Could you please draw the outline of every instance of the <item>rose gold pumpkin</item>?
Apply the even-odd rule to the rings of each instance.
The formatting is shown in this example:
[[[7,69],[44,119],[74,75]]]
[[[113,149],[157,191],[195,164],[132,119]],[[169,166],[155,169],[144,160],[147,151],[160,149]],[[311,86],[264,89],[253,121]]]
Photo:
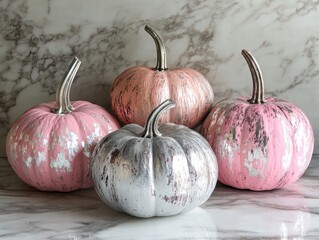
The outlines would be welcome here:
[[[9,162],[16,173],[25,183],[41,190],[50,191],[60,191],[65,192],[85,188],[93,187],[93,181],[91,176],[90,159],[91,154],[97,142],[103,137],[109,133],[119,128],[117,121],[106,111],[101,107],[85,101],[76,101],[71,103],[69,100],[69,92],[74,77],[80,65],[80,61],[75,58],[68,70],[65,78],[57,92],[57,101],[53,102],[40,104],[25,112],[12,126],[7,137],[6,149]]]
[[[305,114],[297,107],[291,103],[275,98],[264,98],[263,81],[260,69],[256,61],[247,50],[243,50],[242,52],[247,61],[251,71],[253,79],[253,94],[252,98],[243,97],[223,100],[217,103],[205,120],[201,128],[201,134],[205,137],[212,147],[217,157],[219,168],[219,181],[223,183],[237,188],[255,190],[269,190],[282,187],[299,179],[310,163],[314,145],[314,138],[311,125]]]
[[[145,29],[153,38],[156,44],[157,50],[157,65],[154,69],[142,66],[134,67],[128,69],[119,75],[114,81],[111,90],[112,109],[120,120],[126,124],[135,123],[144,126],[147,117],[155,107],[165,100],[169,98],[176,102],[176,108],[162,117],[162,122],[170,122],[184,125],[191,127],[198,125],[207,114],[211,108],[214,96],[213,91],[209,83],[202,74],[190,68],[182,68],[168,69],[166,65],[166,52],[162,41],[154,30],[146,26]]]

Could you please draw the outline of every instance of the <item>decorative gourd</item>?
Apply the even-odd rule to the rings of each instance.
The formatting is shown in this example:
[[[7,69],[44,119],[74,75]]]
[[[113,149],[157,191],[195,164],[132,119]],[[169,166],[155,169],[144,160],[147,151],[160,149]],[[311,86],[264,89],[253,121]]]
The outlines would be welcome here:
[[[84,101],[76,101],[71,103],[69,97],[71,85],[76,73],[79,68],[81,62],[75,57],[71,64],[67,70],[65,76],[58,89],[56,96],[56,102],[53,102],[40,104],[25,112],[12,126],[7,137],[6,150],[8,159],[12,167],[18,176],[27,184],[40,190],[65,192],[79,189],[92,187],[93,183],[91,175],[90,158],[92,152],[97,142],[107,134],[119,128],[117,121],[106,111],[100,106]]]
[[[166,100],[153,111],[147,121],[145,129],[135,124],[129,124],[103,138],[96,146],[92,156],[92,172],[95,189],[100,197],[106,204],[115,209],[139,217],[167,216],[185,212],[204,203],[210,196],[213,191],[217,181],[217,163],[215,155],[208,143],[200,134],[182,125],[164,124],[158,128],[158,122],[161,115],[168,109],[175,105],[172,100]]]
[[[247,50],[243,50],[242,53],[246,60],[250,69],[253,81],[253,91],[252,98],[243,97],[227,100],[223,100],[217,103],[205,120],[200,131],[210,144],[216,154],[219,167],[219,181],[227,185],[242,189],[257,190],[255,191],[276,189],[282,187],[299,179],[310,163],[314,145],[314,138],[312,128],[307,118],[301,109],[290,103],[280,99],[270,97],[264,98],[264,84],[260,69],[257,62]]]
[[[199,124],[208,113],[212,105],[214,96],[213,91],[209,83],[202,74],[190,68],[179,68],[171,69],[167,68],[166,59],[166,51],[163,42],[155,31],[146,25],[145,29],[151,36],[155,42],[157,50],[157,64],[155,68],[150,68],[143,66],[132,67],[120,74],[113,82],[111,93],[112,109],[120,120],[125,124],[134,123],[144,126],[147,118],[151,111],[162,102],[169,98],[176,102],[176,108],[162,117],[161,122],[168,122],[185,125],[191,128]]]

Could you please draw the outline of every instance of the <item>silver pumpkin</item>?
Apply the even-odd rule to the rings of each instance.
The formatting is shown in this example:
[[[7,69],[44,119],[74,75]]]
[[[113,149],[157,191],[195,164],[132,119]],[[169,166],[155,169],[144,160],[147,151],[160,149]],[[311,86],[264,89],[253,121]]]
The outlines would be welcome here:
[[[188,211],[206,202],[214,190],[218,176],[217,160],[214,153],[207,141],[198,133],[182,125],[166,124],[158,127],[158,120],[165,111],[176,104],[171,100],[166,100],[151,113],[147,121],[145,129],[135,124],[129,124],[103,138],[96,146],[92,156],[92,172],[95,189],[102,200],[112,208],[137,217],[169,216]]]

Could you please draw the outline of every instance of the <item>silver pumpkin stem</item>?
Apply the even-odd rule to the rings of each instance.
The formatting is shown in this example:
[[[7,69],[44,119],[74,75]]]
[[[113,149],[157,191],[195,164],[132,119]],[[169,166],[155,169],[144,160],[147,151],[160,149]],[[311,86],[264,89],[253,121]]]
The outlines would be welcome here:
[[[167,67],[166,54],[166,50],[164,44],[162,40],[159,36],[152,28],[147,25],[144,28],[146,32],[150,34],[150,35],[153,39],[155,43],[157,52],[157,64],[155,68],[155,70],[162,71],[164,71],[168,69]]]
[[[265,103],[264,96],[264,83],[261,71],[257,61],[256,60],[250,53],[250,52],[245,49],[242,50],[242,55],[243,55],[249,67],[251,73],[253,84],[253,91],[252,98],[248,100],[251,104]]]
[[[70,76],[70,82],[69,80],[66,92],[67,95],[66,98],[68,102],[67,105],[68,103],[68,108],[72,110],[72,112],[75,108],[72,105],[70,99],[70,95],[71,87],[73,83],[73,81],[81,64],[81,61],[77,58],[75,57],[73,60],[74,62],[75,58],[76,58],[79,62],[77,69],[74,70],[72,76]]]
[[[163,102],[157,107],[155,108],[149,116],[147,120],[144,132],[142,133],[142,137],[145,138],[151,138],[159,136],[161,136],[161,134],[158,130],[158,122],[161,115],[169,109],[175,107],[175,103],[173,100],[169,99],[168,99]]]
[[[60,83],[57,90],[56,95],[56,104],[54,108],[52,110],[53,113],[58,114],[67,114],[73,111],[74,109],[71,103],[70,98],[70,89],[76,74],[80,66],[81,62],[77,57],[74,57],[74,58],[69,66],[66,71],[63,79]]]

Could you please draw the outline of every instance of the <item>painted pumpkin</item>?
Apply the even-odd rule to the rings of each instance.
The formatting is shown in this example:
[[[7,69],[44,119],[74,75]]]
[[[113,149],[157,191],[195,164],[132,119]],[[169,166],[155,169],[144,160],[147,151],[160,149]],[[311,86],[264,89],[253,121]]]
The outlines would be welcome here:
[[[205,120],[200,131],[210,144],[215,152],[217,157],[219,168],[219,181],[227,185],[242,189],[257,190],[255,191],[276,189],[282,187],[299,179],[310,163],[314,145],[314,138],[312,128],[307,118],[300,108],[286,101],[276,98],[270,97],[264,98],[264,85],[262,75],[257,62],[247,50],[243,50],[242,53],[248,63],[251,73],[253,81],[253,91],[252,98],[244,97],[223,100],[217,103]]]
[[[103,138],[96,146],[92,156],[92,172],[95,189],[100,197],[106,204],[115,209],[139,217],[167,216],[185,212],[204,203],[210,196],[213,191],[217,181],[217,163],[215,155],[208,143],[200,134],[184,126],[167,123],[158,128],[158,122],[161,115],[168,109],[174,106],[174,101],[166,100],[153,111],[147,121],[145,129],[136,124],[129,124]]]
[[[40,104],[25,112],[12,126],[7,137],[6,150],[8,159],[12,167],[18,176],[27,184],[40,190],[65,192],[79,189],[92,187],[93,183],[91,175],[90,158],[92,152],[97,142],[107,134],[119,128],[117,121],[106,111],[101,107],[85,101],[76,101],[71,103],[69,96],[71,85],[76,73],[79,68],[81,62],[75,57],[70,66],[66,72],[65,76],[58,89],[56,96],[56,102],[53,102]]]
[[[155,68],[151,68],[143,66],[132,67],[120,74],[113,82],[111,93],[112,109],[120,120],[125,124],[134,123],[144,126],[147,118],[153,109],[166,99],[171,99],[176,102],[176,108],[162,117],[161,122],[169,122],[177,124],[181,124],[189,127],[193,127],[199,124],[208,113],[211,108],[214,96],[213,91],[209,83],[202,74],[190,68],[179,68],[171,69],[167,68],[166,59],[166,51],[163,42],[155,31],[146,25],[145,30],[151,35],[155,42],[157,50],[157,64]]]

